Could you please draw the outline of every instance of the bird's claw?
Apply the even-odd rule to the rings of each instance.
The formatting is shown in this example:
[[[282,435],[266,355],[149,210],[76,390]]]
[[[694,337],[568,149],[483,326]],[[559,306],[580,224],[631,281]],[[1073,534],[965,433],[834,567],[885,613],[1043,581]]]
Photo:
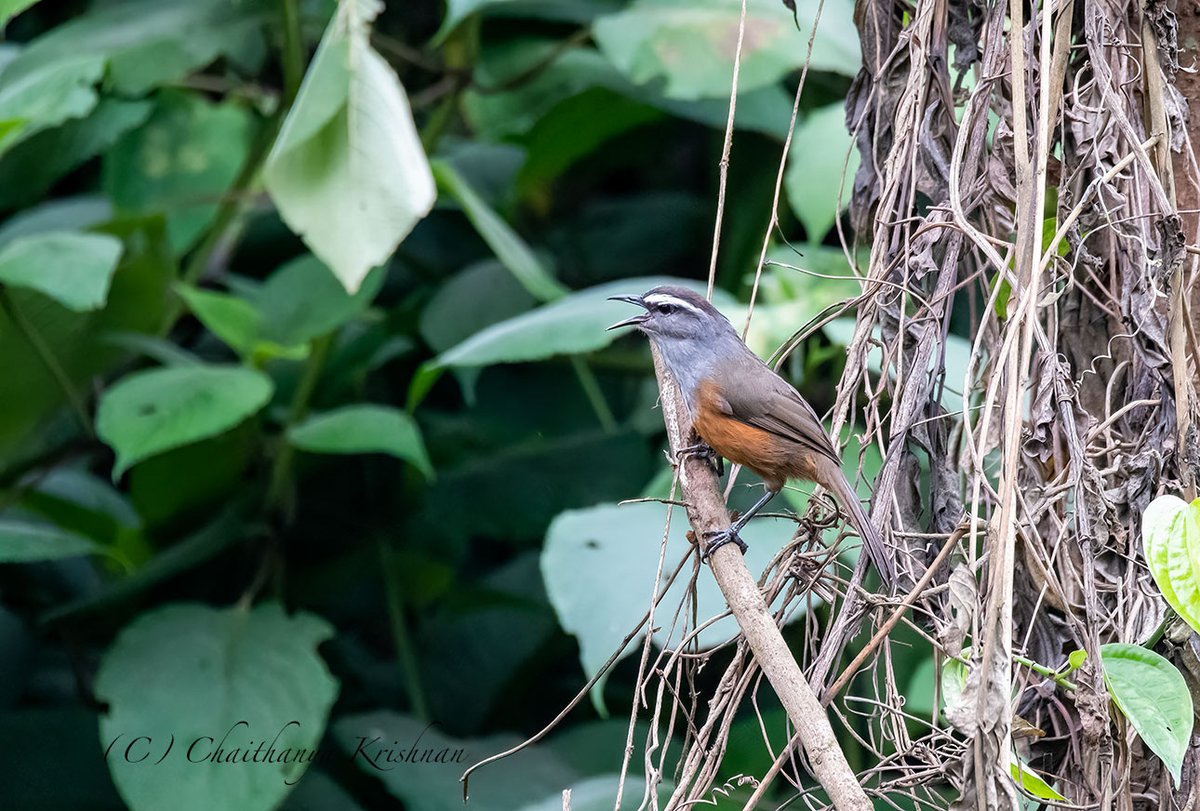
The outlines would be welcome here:
[[[713,553],[719,548],[729,543],[735,543],[743,555],[747,552],[748,546],[732,527],[726,530],[710,531],[703,533],[704,538],[708,539],[701,557],[701,561],[708,561]]]
[[[696,444],[680,448],[674,452],[674,460],[677,465],[688,457],[694,456],[707,462],[715,471],[718,477],[724,476],[724,459],[707,443],[700,442]]]

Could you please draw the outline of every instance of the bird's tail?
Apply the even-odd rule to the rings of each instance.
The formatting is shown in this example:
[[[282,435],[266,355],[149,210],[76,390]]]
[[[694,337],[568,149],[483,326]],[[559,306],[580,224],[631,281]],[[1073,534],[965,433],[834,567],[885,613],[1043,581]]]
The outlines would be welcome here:
[[[856,492],[839,468],[834,470],[827,476],[828,482],[821,482],[826,488],[831,490],[844,509],[848,512],[851,520],[863,542],[863,547],[884,581],[885,586],[889,589],[894,587],[896,579],[895,562],[890,550],[884,543],[879,533],[861,506]]]

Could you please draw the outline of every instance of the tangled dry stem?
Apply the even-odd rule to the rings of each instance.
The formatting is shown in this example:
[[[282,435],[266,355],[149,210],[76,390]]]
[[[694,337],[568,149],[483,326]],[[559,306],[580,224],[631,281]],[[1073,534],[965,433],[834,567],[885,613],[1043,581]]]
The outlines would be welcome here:
[[[1200,182],[1186,100],[1177,90],[1176,17],[1164,3],[1097,0],[1037,5],[949,0],[859,0],[856,9],[864,62],[847,102],[847,121],[863,158],[850,202],[852,230],[869,250],[854,336],[833,417],[833,436],[853,421],[886,460],[874,483],[873,521],[890,528],[912,609],[865,595],[860,568],[845,579],[834,554],[820,542],[827,512],[811,508],[792,544],[777,555],[758,583],[780,626],[803,611],[806,646],[796,654],[814,689],[826,695],[839,738],[856,741],[875,761],[857,775],[869,795],[916,808],[1013,808],[1021,791],[1009,775],[1014,752],[1053,782],[1071,806],[1109,809],[1181,807],[1200,790],[1200,749],[1191,747],[1178,787],[1110,708],[1098,663],[1100,644],[1147,641],[1165,616],[1141,554],[1140,515],[1157,493],[1193,494],[1200,449],[1195,424],[1198,342],[1189,312],[1197,296],[1198,218],[1178,200],[1200,200]],[[824,807],[796,736],[764,739],[777,758],[770,771],[715,785],[734,717],[748,700],[756,707],[763,674],[742,638],[731,655],[695,647],[701,618],[684,604],[655,619],[672,641],[645,659],[634,714],[649,717],[642,807],[659,808],[658,788],[671,785],[667,809],[687,809],[751,784],[750,809],[773,782],[788,781],[793,803]],[[960,659],[968,674],[961,698],[922,717],[908,712],[886,625],[900,623],[926,641],[940,663]],[[1056,670],[1076,648],[1089,654],[1070,692],[1019,663],[1032,661]],[[1188,672],[1200,672],[1189,636],[1169,629],[1158,648]],[[854,639],[872,638],[878,647],[849,678],[836,677]],[[700,667],[728,660],[715,695],[701,697],[694,686]],[[676,734],[684,740],[682,756],[669,758],[664,742]],[[810,610],[818,597],[832,606],[828,613]]]

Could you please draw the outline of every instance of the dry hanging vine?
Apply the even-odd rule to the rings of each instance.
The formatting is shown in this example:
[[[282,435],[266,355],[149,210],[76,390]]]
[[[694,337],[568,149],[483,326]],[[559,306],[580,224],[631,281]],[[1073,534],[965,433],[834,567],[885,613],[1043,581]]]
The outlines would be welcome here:
[[[1197,217],[1177,200],[1200,200],[1194,143],[1200,132],[1174,82],[1179,75],[1175,16],[1166,4],[1107,0],[1037,5],[966,0],[859,0],[855,11],[864,63],[847,102],[847,120],[862,158],[850,203],[853,232],[869,253],[856,327],[833,419],[833,436],[855,416],[886,460],[874,484],[873,521],[890,528],[910,595],[904,602],[870,599],[861,588],[862,568],[845,581],[819,538],[828,514],[810,510],[792,544],[777,555],[759,583],[780,624],[817,598],[831,603],[828,625],[805,613],[807,648],[796,653],[813,687],[830,707],[836,730],[877,757],[858,777],[869,794],[921,808],[1016,808],[1019,790],[1009,774],[1014,753],[1048,778],[1073,806],[1107,808],[1183,807],[1200,788],[1200,749],[1191,748],[1179,787],[1110,710],[1097,652],[1106,641],[1146,642],[1165,617],[1141,554],[1140,515],[1153,496],[1165,492],[1192,495],[1200,457],[1195,421],[1198,344],[1190,313],[1197,291]],[[669,810],[687,808],[729,795],[730,784],[714,785],[735,713],[762,686],[762,672],[740,638],[714,696],[704,700],[695,689],[696,673],[715,653],[695,649],[695,619],[680,605],[671,616],[654,618],[672,642],[643,661],[636,704],[649,709],[643,807],[659,807],[658,788],[670,784]],[[941,660],[965,664],[965,686],[953,703],[923,719],[905,712],[887,633],[900,621],[929,641]],[[802,769],[796,741],[768,740],[778,758],[767,774],[736,777],[736,786],[754,785],[749,809],[780,776],[793,783],[793,801],[815,808],[825,804]],[[1193,640],[1170,629],[1159,647],[1187,672],[1200,672]],[[1069,693],[1028,666],[1057,669],[1076,648],[1089,654]],[[839,674],[850,640],[865,629],[878,647]],[[962,379],[946,376],[954,341],[968,348]],[[672,764],[663,743],[682,733],[683,754]],[[961,409],[947,411],[946,391],[961,391]]]

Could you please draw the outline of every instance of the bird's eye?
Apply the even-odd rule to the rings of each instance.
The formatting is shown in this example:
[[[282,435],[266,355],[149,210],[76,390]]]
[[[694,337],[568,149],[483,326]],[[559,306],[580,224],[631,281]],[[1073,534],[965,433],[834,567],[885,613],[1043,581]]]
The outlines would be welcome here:
[[[656,308],[659,313],[665,315],[669,315],[675,312],[677,308],[673,305],[664,303],[665,304],[661,304]]]

